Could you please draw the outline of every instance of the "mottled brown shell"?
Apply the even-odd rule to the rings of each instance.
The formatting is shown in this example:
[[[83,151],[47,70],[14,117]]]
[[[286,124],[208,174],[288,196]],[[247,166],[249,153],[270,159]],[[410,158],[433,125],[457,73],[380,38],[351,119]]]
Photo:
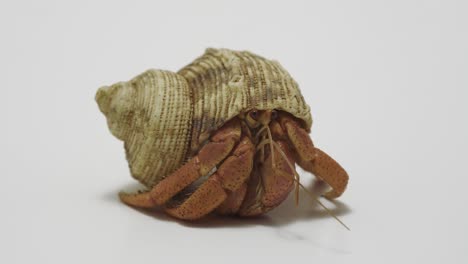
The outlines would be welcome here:
[[[100,109],[106,117],[110,131],[118,138],[124,141],[127,158],[132,176],[148,187],[153,186],[175,170],[209,138],[210,134],[219,128],[228,120],[251,109],[276,109],[288,112],[302,120],[306,128],[310,129],[312,122],[309,106],[305,102],[297,84],[280,64],[245,51],[235,51],[224,49],[207,49],[206,53],[176,73],[158,70],[150,70],[127,82],[122,82],[100,88],[95,96]]]

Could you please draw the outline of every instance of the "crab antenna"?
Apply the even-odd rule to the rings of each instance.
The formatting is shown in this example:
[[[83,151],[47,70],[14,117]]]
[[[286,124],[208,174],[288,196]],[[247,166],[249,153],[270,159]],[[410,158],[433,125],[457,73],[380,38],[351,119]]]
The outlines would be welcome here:
[[[270,148],[272,163],[273,168],[275,168],[276,167],[274,155],[274,151],[273,140],[272,136],[271,131],[268,126],[269,125],[265,125],[257,132],[256,136],[256,140],[258,140],[259,135],[265,130],[266,130],[268,136],[267,138],[262,140],[258,145],[257,143],[257,151],[265,145],[268,144],[270,144]]]
[[[271,131],[267,125],[263,126],[265,127],[268,134],[270,144],[270,148],[272,163],[273,168],[276,168],[275,160],[274,155],[274,149],[273,144],[274,142],[272,136]]]
[[[326,212],[330,215],[336,220],[349,231],[350,231],[350,228],[341,220],[334,214],[316,197],[300,183],[299,182],[300,187],[314,199],[322,208],[326,210]]]
[[[258,138],[261,134],[267,127],[266,125],[264,126],[258,131],[257,130],[256,136],[256,140],[258,140]]]

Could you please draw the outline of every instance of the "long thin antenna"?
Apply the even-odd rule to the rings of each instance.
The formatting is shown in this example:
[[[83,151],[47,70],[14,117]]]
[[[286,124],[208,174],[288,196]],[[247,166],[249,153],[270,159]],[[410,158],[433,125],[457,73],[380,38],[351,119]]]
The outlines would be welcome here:
[[[275,160],[274,155],[273,139],[272,136],[271,132],[268,126],[266,124],[265,127],[267,131],[270,143],[270,148],[272,163],[273,167],[276,168]]]
[[[326,207],[323,203],[308,190],[300,183],[299,182],[300,187],[314,199],[322,208],[326,210],[329,215],[330,215],[336,220],[349,231],[350,231],[350,228],[341,220]]]
[[[261,134],[267,127],[266,125],[264,126],[259,130],[257,132],[255,138],[257,142],[258,138]]]

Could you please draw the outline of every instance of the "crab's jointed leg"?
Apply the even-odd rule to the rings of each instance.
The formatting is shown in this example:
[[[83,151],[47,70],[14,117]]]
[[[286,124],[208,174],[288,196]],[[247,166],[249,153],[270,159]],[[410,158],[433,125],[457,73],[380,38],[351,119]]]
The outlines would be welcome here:
[[[240,138],[241,134],[241,130],[239,120],[234,119],[228,122],[213,135],[210,142],[203,146],[197,155],[191,159],[184,165],[160,182],[149,191],[135,194],[119,193],[120,198],[123,202],[132,206],[147,208],[151,208],[160,205],[164,205],[168,200],[202,176],[206,175],[218,164],[228,156]]]
[[[217,207],[216,212],[217,213],[221,215],[235,215],[239,210],[245,198],[247,191],[247,183],[243,183],[236,191],[230,192],[224,202]]]
[[[320,179],[327,183],[332,189],[324,195],[326,198],[331,199],[339,197],[345,190],[348,182],[349,177],[346,171],[332,158],[324,152],[314,146],[306,130],[301,127],[298,122],[288,115],[280,115],[280,122],[281,126],[286,133],[296,152],[296,162],[304,169],[312,173]]]
[[[167,213],[179,219],[192,220],[200,218],[211,212],[225,201],[229,194],[240,191],[242,195],[242,189],[252,170],[253,162],[254,147],[249,138],[245,136],[234,150],[232,154],[222,163],[214,174],[205,182],[185,201],[181,205],[174,208],[166,208]],[[241,207],[236,200],[233,204],[228,205],[225,209],[236,210],[232,207]]]

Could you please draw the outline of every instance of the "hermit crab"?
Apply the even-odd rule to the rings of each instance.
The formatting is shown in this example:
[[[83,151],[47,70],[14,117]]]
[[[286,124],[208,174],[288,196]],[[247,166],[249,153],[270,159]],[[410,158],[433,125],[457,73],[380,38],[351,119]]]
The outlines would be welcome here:
[[[176,73],[162,70],[149,70],[129,81],[102,87],[97,91],[96,100],[101,111],[106,116],[108,126],[112,134],[123,141],[131,175],[149,189],[134,194],[120,193],[121,200],[128,205],[143,208],[162,207],[167,214],[180,219],[189,220],[198,219],[212,212],[225,215],[252,216],[263,214],[279,205],[295,187],[299,187],[299,176],[294,168],[296,164],[330,186],[331,190],[325,194],[325,198],[337,198],[344,192],[348,182],[348,174],[338,163],[324,152],[314,146],[309,136],[312,120],[309,107],[304,100],[297,84],[279,63],[245,51],[234,51],[226,49],[207,49],[204,54]]]

